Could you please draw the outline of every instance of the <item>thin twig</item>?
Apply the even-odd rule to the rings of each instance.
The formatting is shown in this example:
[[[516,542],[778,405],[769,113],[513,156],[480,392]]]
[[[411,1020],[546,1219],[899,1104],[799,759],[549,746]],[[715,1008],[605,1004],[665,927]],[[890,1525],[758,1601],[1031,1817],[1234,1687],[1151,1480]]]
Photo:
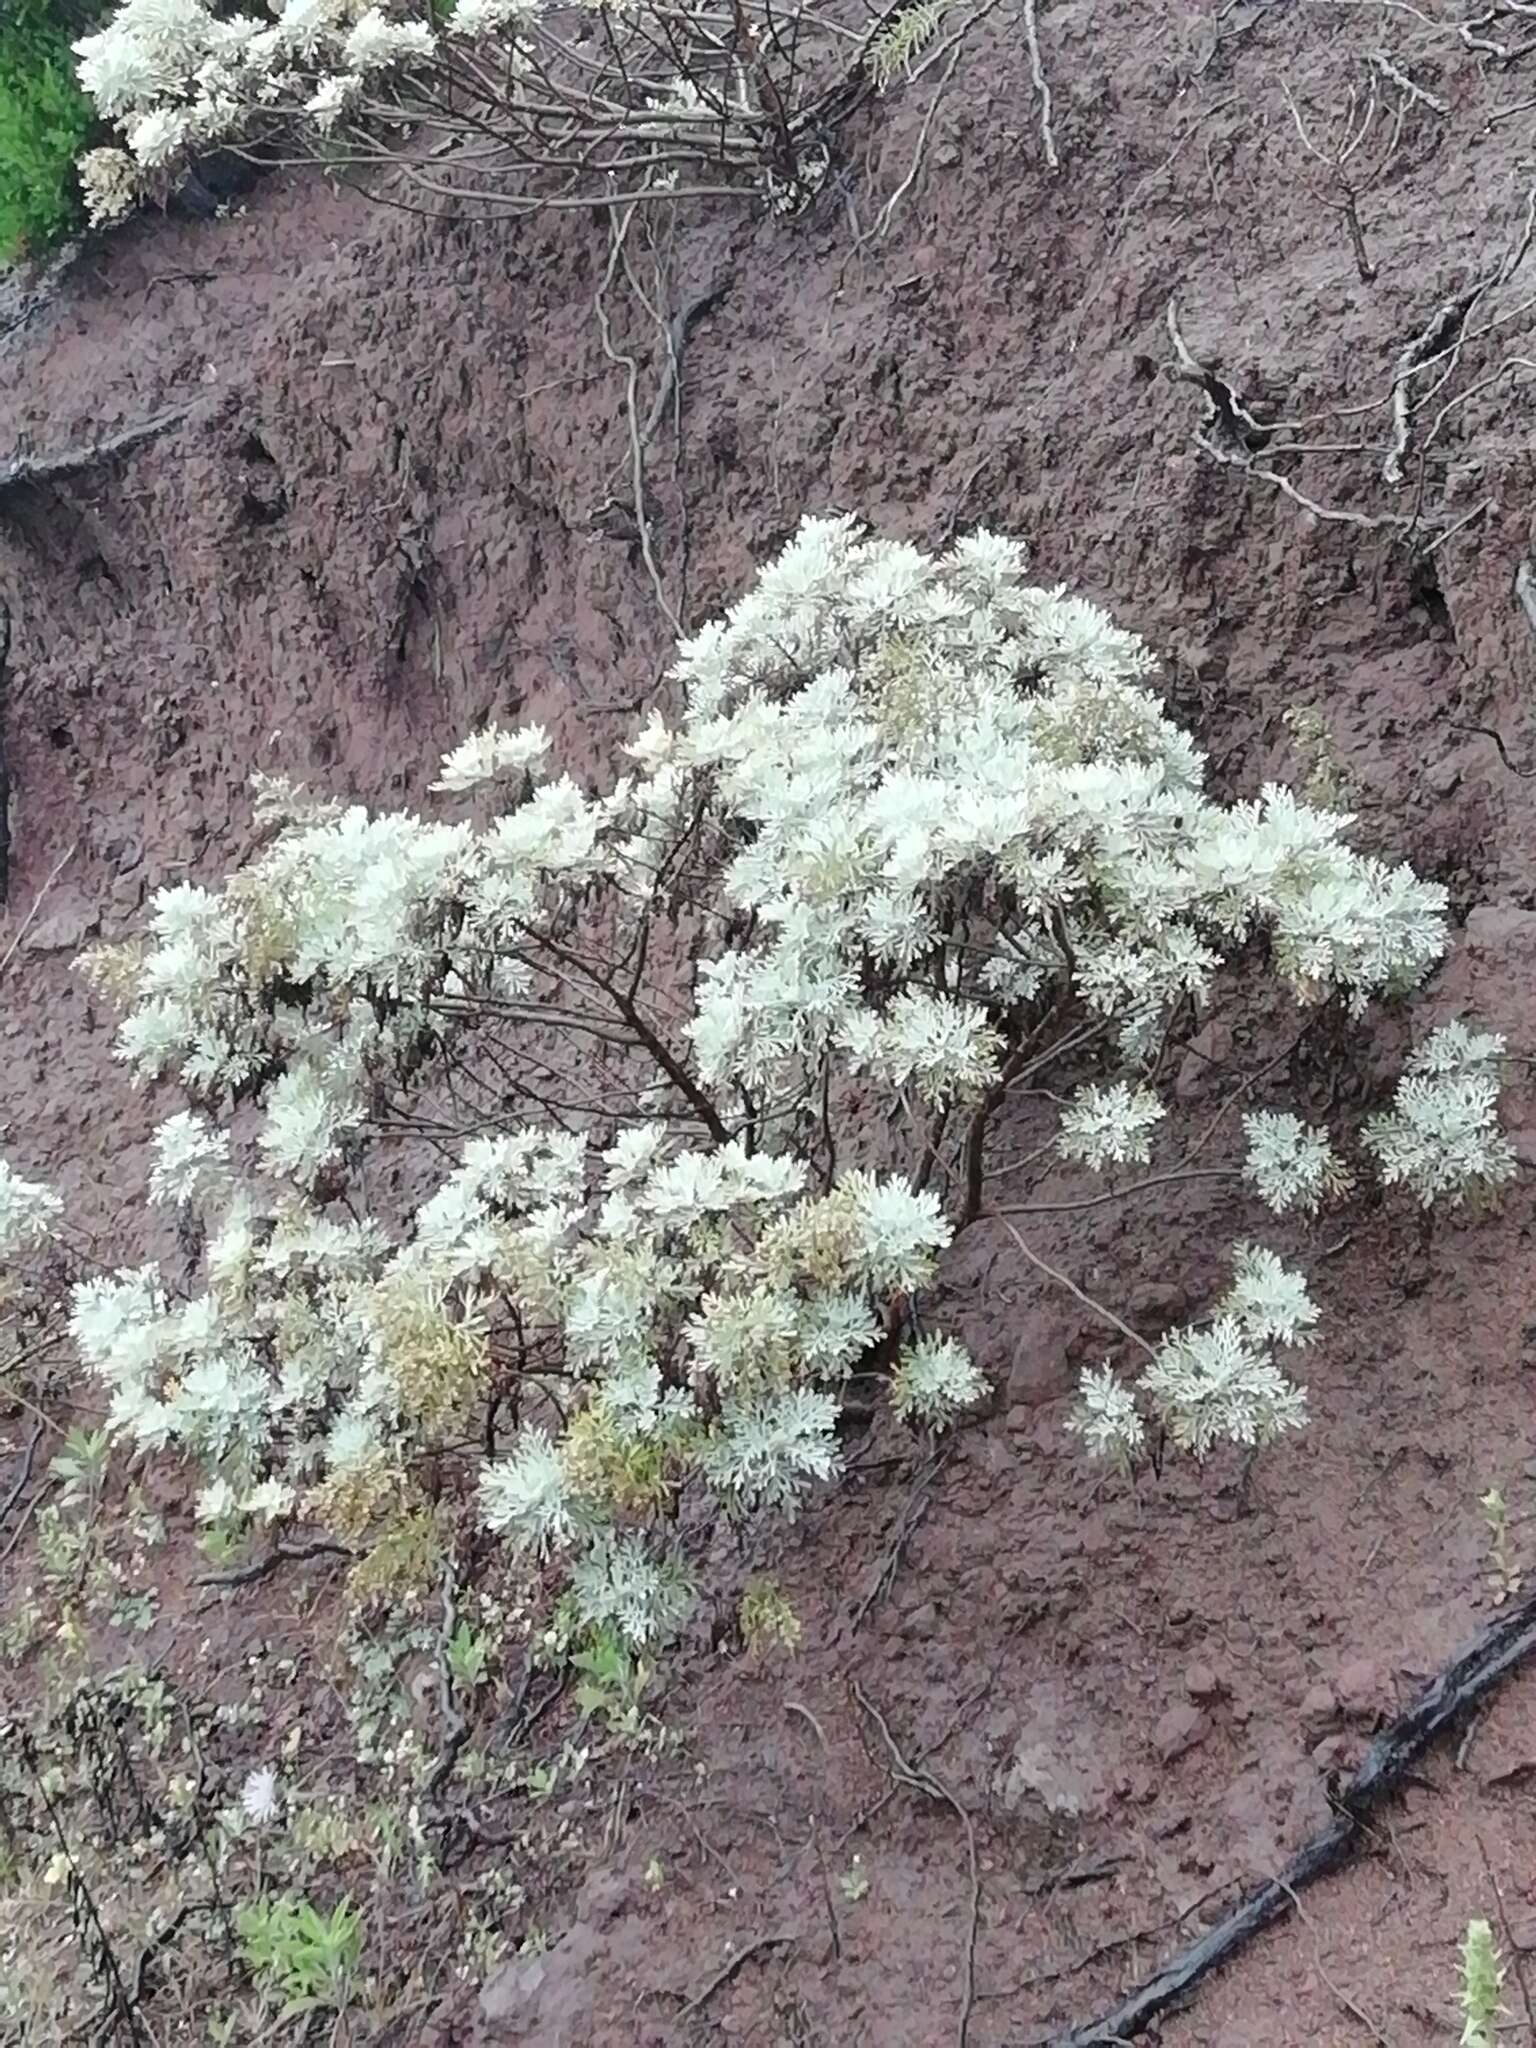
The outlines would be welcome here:
[[[43,902],[63,869],[78,849],[78,842],[74,842],[57,861],[42,885],[34,902],[19,926],[4,954],[0,956],[0,976],[4,973],[36,918]]]
[[[456,1703],[451,1662],[451,1647],[457,1624],[453,1559],[449,1557],[444,1562],[440,1593],[442,1616],[439,1632],[437,1666],[439,1710],[445,1731],[439,1753],[422,1785],[423,1797],[433,1797],[451,1774],[459,1753],[468,1737],[469,1723]]]
[[[1418,84],[1394,62],[1386,49],[1376,49],[1369,53],[1369,62],[1411,98],[1443,116],[1449,114],[1450,109],[1447,103]]]
[[[43,1417],[39,1416],[34,1423],[33,1430],[24,1450],[16,1478],[4,1502],[0,1504],[0,1527],[8,1519],[30,1478],[36,1450],[44,1432],[45,1422]]]
[[[1314,1942],[1314,1966],[1323,1984],[1339,2004],[1366,2029],[1381,2048],[1395,2048],[1390,2039],[1353,1998],[1340,1987],[1329,1974],[1321,1959],[1322,1942],[1318,1929],[1293,1889],[1280,1877],[1274,1881],[1290,1900],[1293,1909],[1312,1935]]]
[[[784,1712],[796,1714],[805,1719],[815,1733],[824,1751],[829,1751],[828,1741],[820,1722],[811,1709],[799,1701],[786,1699],[782,1704]]]
[[[976,2003],[975,1956],[979,1925],[980,1875],[973,1821],[951,1788],[919,1762],[916,1766],[908,1761],[896,1742],[886,1720],[856,1679],[850,1686],[855,1700],[877,1726],[889,1759],[892,1778],[897,1783],[949,1806],[960,1822],[966,1843],[970,1891],[964,1963],[962,2003],[957,2025],[956,2048],[966,2048],[970,2020]]]
[[[630,482],[633,495],[633,517],[642,554],[659,606],[673,632],[681,636],[682,625],[665,589],[655,555],[645,499],[645,454],[637,408],[639,360],[615,347],[606,301],[624,254],[625,242],[636,211],[633,204],[610,217],[611,244],[608,262],[593,301],[604,355],[625,372],[625,403],[630,455]]]
[[[1003,1225],[1024,1257],[1054,1283],[1062,1287],[1094,1314],[1106,1321],[1150,1357],[1157,1357],[1155,1348],[1103,1304],[1087,1294],[1066,1275],[1050,1265],[1029,1247],[1013,1224],[1004,1217],[999,1217]]]
[[[770,1934],[760,1936],[730,1957],[702,1989],[683,2006],[677,2015],[675,2025],[680,2026],[704,2007],[717,1992],[730,1982],[746,1963],[755,1956],[767,1950],[791,1945],[797,1937],[787,1934]]]
[[[872,232],[875,238],[884,238],[889,231],[897,208],[918,177],[933,122],[946,88],[957,66],[962,50],[957,44],[939,78],[919,129],[910,166],[906,175],[887,200],[878,217]]]
[[[876,1604],[889,1593],[908,1543],[928,1510],[933,1486],[949,1455],[947,1444],[934,1454],[920,1470],[911,1488],[880,1566],[868,1590],[859,1602],[850,1623],[851,1631],[856,1632]]]

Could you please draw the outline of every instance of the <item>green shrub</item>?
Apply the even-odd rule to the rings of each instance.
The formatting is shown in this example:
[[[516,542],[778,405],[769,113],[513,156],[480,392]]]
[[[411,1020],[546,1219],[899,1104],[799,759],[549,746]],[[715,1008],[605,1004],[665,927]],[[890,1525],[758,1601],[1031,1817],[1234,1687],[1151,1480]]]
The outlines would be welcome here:
[[[53,0],[9,0],[0,12],[0,263],[44,249],[69,235],[83,216],[73,164],[94,127],[94,110],[76,82],[71,44],[82,24]]]

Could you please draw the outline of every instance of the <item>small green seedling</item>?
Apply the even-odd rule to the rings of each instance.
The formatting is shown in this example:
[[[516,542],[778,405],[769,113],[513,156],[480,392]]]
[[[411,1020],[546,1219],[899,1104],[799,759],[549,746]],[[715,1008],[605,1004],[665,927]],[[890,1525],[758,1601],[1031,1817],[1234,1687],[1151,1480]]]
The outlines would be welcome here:
[[[104,1428],[92,1432],[77,1425],[69,1431],[62,1450],[50,1460],[50,1470],[64,1482],[63,1501],[68,1506],[85,1505],[92,1513],[99,1503],[104,1488],[111,1457],[110,1433]]]
[[[218,1569],[225,1569],[238,1564],[242,1561],[248,1546],[248,1528],[242,1518],[228,1517],[209,1523],[198,1536],[198,1547],[209,1561]]]
[[[1510,1545],[1508,1506],[1500,1488],[1491,1487],[1479,1502],[1489,1534],[1490,1569],[1488,1576],[1495,1606],[1502,1604],[1520,1591],[1524,1573],[1516,1566]]]
[[[614,1631],[599,1631],[590,1640],[587,1648],[570,1653],[569,1663],[582,1676],[574,1691],[575,1702],[584,1716],[601,1715],[617,1733],[637,1733],[641,1723],[641,1701],[651,1679],[651,1666],[635,1655]]]
[[[1494,2048],[1499,2019],[1503,2013],[1501,1995],[1505,1973],[1489,1922],[1475,1918],[1468,1923],[1460,1951],[1459,2001],[1463,2024],[1459,2048]]]
[[[772,1577],[758,1576],[749,1581],[739,1606],[738,1620],[743,1642],[749,1653],[763,1653],[776,1647],[792,1653],[799,1648],[802,1638],[802,1625],[792,1605],[776,1581]]]
[[[490,1638],[462,1621],[446,1644],[446,1661],[454,1684],[471,1693],[484,1681],[490,1658]]]
[[[260,1899],[242,1906],[236,1916],[243,1958],[265,1992],[282,2002],[284,2019],[324,2008],[340,2009],[346,2002],[362,1949],[362,1919],[348,1898],[342,1900],[326,1915],[307,1900],[284,1893],[273,1899]]]
[[[839,1879],[839,1887],[845,1899],[851,1904],[857,1904],[867,1896],[870,1888],[869,1874],[860,1857],[855,1855],[849,1868]]]

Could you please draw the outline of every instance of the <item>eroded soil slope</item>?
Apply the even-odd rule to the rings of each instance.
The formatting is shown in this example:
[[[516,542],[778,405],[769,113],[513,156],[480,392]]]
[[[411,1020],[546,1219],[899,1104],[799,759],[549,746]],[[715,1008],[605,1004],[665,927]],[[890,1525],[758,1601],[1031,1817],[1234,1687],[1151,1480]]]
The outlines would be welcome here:
[[[55,486],[0,493],[0,591],[13,619],[3,738],[13,817],[6,894],[12,934],[65,854],[6,985],[0,1087],[6,1156],[57,1181],[114,1262],[139,1253],[132,1220],[154,1099],[130,1094],[109,1058],[110,1025],[67,968],[83,938],[127,930],[151,888],[230,867],[249,842],[247,774],[279,770],[373,802],[421,802],[440,746],[491,711],[549,717],[576,765],[605,761],[662,672],[673,628],[717,609],[809,508],[846,507],[929,545],[974,521],[1026,535],[1042,573],[1099,595],[1165,655],[1168,694],[1209,745],[1226,794],[1317,766],[1284,714],[1311,710],[1371,843],[1450,884],[1464,943],[1432,992],[1535,1053],[1536,647],[1528,375],[1536,338],[1530,9],[1364,4],[1078,4],[1040,11],[1059,172],[1050,171],[1018,14],[1005,6],[976,29],[914,155],[939,72],[860,115],[818,208],[795,223],[717,211],[673,223],[646,261],[670,315],[711,293],[686,335],[678,411],[648,450],[657,588],[622,507],[631,430],[592,306],[608,253],[601,223],[440,226],[309,185],[264,190],[224,222],[148,221],[87,258],[0,346],[0,448],[53,452],[185,405],[159,438]],[[1518,1188],[1495,1221],[1422,1231],[1403,1210],[1367,1208],[1289,1235],[1314,1272],[1327,1332],[1307,1365],[1315,1426],[1240,1494],[1227,1468],[1096,1485],[1062,1432],[1067,1392],[1104,1337],[998,1240],[976,1237],[948,1275],[948,1305],[997,1385],[996,1405],[925,1482],[902,1441],[872,1441],[865,1476],[774,1548],[806,1632],[798,1659],[762,1669],[693,1642],[665,1704],[687,1764],[633,1789],[616,1850],[558,1905],[555,1950],[451,2022],[485,2042],[939,2044],[960,2032],[972,1896],[964,1832],[951,1806],[902,1788],[858,1834],[850,1827],[891,1782],[869,1700],[971,1815],[979,1862],[971,2048],[1030,2041],[1092,2016],[1327,1817],[1327,1780],[1484,1614],[1483,1489],[1501,1483],[1518,1518],[1536,1499],[1529,1193]],[[1460,1754],[1439,1754],[1368,1856],[1165,2027],[1180,2046],[1447,2042],[1456,1939],[1498,1872],[1521,1939],[1536,1922],[1536,1675],[1514,1681]],[[1058,1219],[1041,1250],[1154,1332],[1209,1298],[1229,1238],[1264,1221],[1184,1195],[1155,1213]],[[1317,1086],[1348,1110],[1374,1100],[1407,1038],[1401,1021]],[[665,353],[642,309],[620,294],[613,315],[648,407]],[[1450,304],[1464,348],[1422,372],[1412,351]],[[767,1938],[703,2007],[683,2011],[733,1950]],[[1518,1144],[1536,1161],[1536,1096],[1515,1092]],[[905,1526],[891,1591],[854,1618]],[[838,1881],[856,1852],[869,1888],[853,1901]]]

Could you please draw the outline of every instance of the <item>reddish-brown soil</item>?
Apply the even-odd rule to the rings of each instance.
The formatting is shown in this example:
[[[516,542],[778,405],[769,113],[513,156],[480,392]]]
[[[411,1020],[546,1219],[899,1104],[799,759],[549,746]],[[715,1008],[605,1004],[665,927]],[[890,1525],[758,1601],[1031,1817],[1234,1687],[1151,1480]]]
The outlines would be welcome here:
[[[1535,540],[1530,409],[1506,360],[1531,350],[1536,257],[1487,300],[1436,442],[1396,493],[1381,478],[1394,365],[1440,306],[1519,248],[1532,167],[1532,11],[1441,3],[1183,5],[1104,0],[1041,9],[1061,172],[1048,171],[1017,11],[1005,6],[978,30],[934,117],[924,163],[882,235],[880,210],[907,173],[936,74],[857,117],[832,192],[800,222],[709,212],[668,229],[671,304],[723,282],[685,352],[680,453],[654,443],[655,539],[670,601],[694,622],[728,599],[807,508],[846,507],[925,543],[979,521],[1028,537],[1042,575],[1090,590],[1151,640],[1227,794],[1307,771],[1281,715],[1314,708],[1354,786],[1362,838],[1448,881],[1464,933],[1433,993],[1536,1054],[1536,802],[1476,725],[1499,730],[1516,770],[1536,758],[1536,632],[1515,587]],[[891,1778],[866,1697],[970,1817],[980,1878],[970,2048],[1029,2043],[1094,2016],[1326,1820],[1328,1778],[1488,1614],[1480,1493],[1501,1484],[1527,1551],[1536,1481],[1531,1193],[1521,1184],[1494,1220],[1421,1227],[1395,1204],[1268,1236],[1311,1264],[1327,1322],[1306,1366],[1314,1426],[1240,1489],[1225,1463],[1122,1485],[1087,1470],[1062,1428],[1076,1367],[1103,1354],[1099,1330],[985,1231],[956,1254],[945,1301],[997,1385],[997,1401],[918,1496],[909,1446],[879,1431],[860,1451],[870,1470],[766,1551],[806,1625],[798,1657],[759,1665],[694,1639],[663,1703],[687,1764],[637,1780],[617,1851],[557,1904],[550,1955],[504,1972],[452,2030],[486,2044],[818,2043],[920,2048],[958,2040],[972,1907],[965,1832],[954,1806],[903,1787],[855,1834]],[[602,355],[592,304],[607,245],[598,223],[437,226],[310,184],[265,189],[227,221],[146,221],[81,261],[56,295],[1,343],[0,446],[52,451],[189,402],[178,430],[61,488],[0,500],[0,591],[14,618],[4,749],[12,787],[11,931],[71,847],[6,982],[0,1093],[6,1155],[60,1183],[111,1257],[133,1257],[147,1101],[110,1064],[110,1022],[68,971],[77,942],[128,928],[150,888],[232,865],[248,842],[247,775],[261,766],[378,802],[421,801],[440,746],[492,709],[552,717],[577,762],[602,762],[659,675],[671,637],[637,547],[599,517],[628,456],[620,371]],[[1163,2026],[1176,2048],[1452,2042],[1456,1939],[1500,1881],[1518,1940],[1536,1940],[1536,1673],[1515,1678],[1462,1745],[1435,1754],[1360,1858]],[[1186,1195],[1151,1212],[1058,1219],[1039,1248],[1150,1331],[1210,1298],[1228,1241],[1265,1218]],[[1200,392],[1171,373],[1170,301],[1186,344],[1270,416],[1312,420],[1316,444],[1360,444],[1280,464],[1313,503],[1358,516],[1325,520],[1195,448]],[[1370,281],[1362,282],[1338,188],[1301,146],[1286,91],[1320,141],[1371,83],[1396,106],[1395,69],[1422,94],[1351,162]],[[1395,1019],[1333,1081],[1346,1111],[1379,1089],[1408,1035]],[[1462,528],[1418,562],[1377,519],[1418,503]],[[888,1594],[853,1623],[911,1506],[914,1526]],[[768,1938],[697,2012],[682,2011],[734,1951]],[[1517,1145],[1536,1160],[1536,1094],[1514,1090]],[[621,331],[651,377],[656,335],[621,305]],[[869,1889],[855,1902],[839,1883],[857,1854]],[[1512,1983],[1512,2040],[1531,2032]]]

